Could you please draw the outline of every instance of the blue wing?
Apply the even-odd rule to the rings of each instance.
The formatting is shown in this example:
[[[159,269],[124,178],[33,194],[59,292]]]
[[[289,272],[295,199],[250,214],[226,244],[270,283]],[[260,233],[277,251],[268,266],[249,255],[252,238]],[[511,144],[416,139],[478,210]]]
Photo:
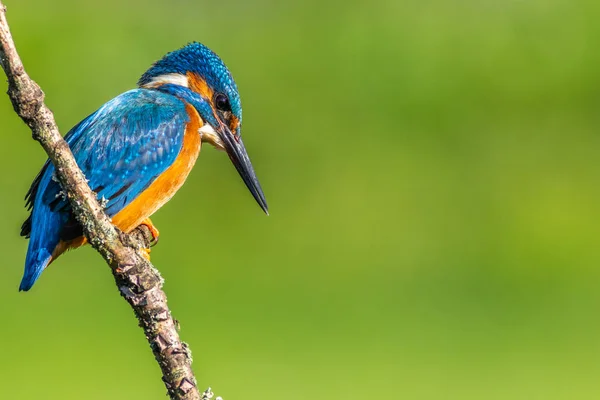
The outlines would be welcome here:
[[[125,93],[109,102],[72,129],[65,138],[71,149],[79,166],[86,177],[90,186],[106,204],[106,213],[112,217],[138,196],[163,172],[174,162],[181,148],[186,125],[189,120],[184,104],[175,97],[156,91],[137,89]],[[63,212],[70,211],[70,204],[62,194],[60,185],[54,178],[50,180],[37,200],[42,177],[55,173],[53,166],[47,161],[43,169],[34,182],[28,194],[28,206],[35,206],[38,200],[49,207],[52,212]],[[23,235],[30,234],[24,230]]]
[[[80,167],[88,180],[90,186],[98,195],[99,199],[107,199],[106,210],[109,216],[113,216],[133,200],[173,163],[181,149],[186,126],[189,121],[184,104],[174,97],[155,91],[138,89],[125,93],[105,105],[97,112],[78,125],[67,140]],[[44,203],[51,204],[53,210],[62,210],[70,206],[60,193],[60,186],[53,180],[52,190],[45,191],[43,199]]]
[[[74,127],[65,137],[79,166],[86,177],[91,188],[98,194],[98,198],[106,200],[106,213],[112,217],[132,201],[175,161],[182,146],[186,127],[189,119],[183,102],[171,95],[152,90],[136,89],[125,93],[112,100]],[[81,235],[81,228],[73,218],[69,202],[61,192],[61,188],[54,176],[54,167],[48,160],[34,181],[26,197],[27,204],[32,213],[22,226],[21,235],[30,237],[23,287],[27,290],[43,270],[45,261],[53,251],[59,240],[68,240]]]

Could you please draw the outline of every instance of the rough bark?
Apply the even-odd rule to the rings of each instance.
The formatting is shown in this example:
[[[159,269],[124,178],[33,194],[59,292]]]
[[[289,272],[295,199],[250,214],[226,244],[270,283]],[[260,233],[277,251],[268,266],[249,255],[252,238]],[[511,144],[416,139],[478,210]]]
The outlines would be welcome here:
[[[206,399],[212,397],[210,388],[201,395],[191,368],[191,352],[185,343],[180,340],[176,322],[173,318],[167,304],[167,298],[162,288],[163,280],[159,273],[149,261],[145,249],[149,246],[151,235],[147,227],[141,227],[128,235],[118,230],[104,212],[95,195],[89,187],[68,146],[60,134],[51,111],[44,103],[44,92],[27,74],[16,50],[6,18],[6,8],[0,0],[0,63],[8,79],[8,93],[16,113],[30,128],[34,139],[40,143],[55,166],[58,179],[71,204],[76,217],[83,227],[85,235],[90,243],[102,256],[110,266],[120,293],[129,303],[138,319],[162,372],[165,385],[171,399]]]

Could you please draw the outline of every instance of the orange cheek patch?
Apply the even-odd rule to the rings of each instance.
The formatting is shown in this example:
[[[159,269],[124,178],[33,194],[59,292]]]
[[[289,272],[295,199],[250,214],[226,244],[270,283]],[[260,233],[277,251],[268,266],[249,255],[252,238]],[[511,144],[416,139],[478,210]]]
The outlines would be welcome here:
[[[187,73],[189,85],[191,89],[210,101],[212,103],[213,94],[213,90],[209,87],[205,80],[198,75],[191,72]]]
[[[239,125],[239,119],[234,115],[232,115],[230,119],[230,124],[229,129],[230,127],[231,132],[235,134]]]

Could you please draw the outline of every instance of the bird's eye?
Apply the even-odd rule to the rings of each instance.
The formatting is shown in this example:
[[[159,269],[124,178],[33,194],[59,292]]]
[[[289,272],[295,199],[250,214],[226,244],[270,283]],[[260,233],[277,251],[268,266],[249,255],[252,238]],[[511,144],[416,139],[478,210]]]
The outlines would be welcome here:
[[[224,111],[230,111],[230,105],[228,99],[226,95],[222,93],[217,93],[215,96],[215,100],[214,100],[216,108],[219,110]]]

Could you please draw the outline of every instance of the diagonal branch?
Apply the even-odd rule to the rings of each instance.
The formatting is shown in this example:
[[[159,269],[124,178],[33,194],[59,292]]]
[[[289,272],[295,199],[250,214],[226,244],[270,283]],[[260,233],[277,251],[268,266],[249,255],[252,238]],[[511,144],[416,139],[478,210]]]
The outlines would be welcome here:
[[[201,399],[191,367],[191,354],[186,344],[180,340],[175,322],[167,305],[167,299],[162,287],[163,281],[159,273],[146,258],[144,249],[148,247],[148,228],[139,228],[130,235],[124,234],[113,225],[89,187],[68,146],[60,134],[51,111],[44,103],[44,94],[40,87],[28,76],[15,48],[6,18],[6,8],[0,0],[0,63],[8,79],[8,94],[16,112],[32,131],[33,138],[40,143],[55,166],[58,179],[68,197],[75,215],[82,226],[89,243],[98,251],[110,266],[120,293],[131,306],[144,332],[163,374],[163,379],[171,399]],[[201,398],[209,398],[213,395],[208,389]]]

